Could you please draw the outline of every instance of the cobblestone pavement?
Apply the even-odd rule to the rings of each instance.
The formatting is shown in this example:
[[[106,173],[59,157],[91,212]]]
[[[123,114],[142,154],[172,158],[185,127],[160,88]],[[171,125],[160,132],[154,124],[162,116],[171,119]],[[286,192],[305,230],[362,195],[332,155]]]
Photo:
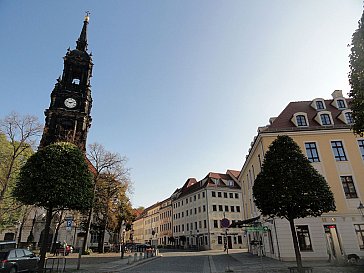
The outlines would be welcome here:
[[[89,255],[82,256],[80,266],[80,270],[77,270],[78,254],[72,254],[66,257],[66,272],[91,273],[147,272],[149,273],[156,272],[166,273],[183,272],[217,273],[228,272],[251,273],[273,272],[280,273],[289,273],[289,267],[297,266],[295,262],[281,262],[270,258],[253,255],[241,250],[230,250],[228,255],[222,251],[178,252],[163,252],[156,257],[144,258],[144,254],[140,253],[135,257],[134,254],[126,254],[122,260],[119,253],[110,253],[100,254],[96,253]],[[312,273],[364,273],[364,261],[358,265],[347,266],[343,265],[340,266],[331,264],[325,261],[317,261],[313,262],[303,261],[304,267],[312,267]],[[57,257],[57,261],[62,265],[63,257]],[[54,257],[50,256],[49,261]]]

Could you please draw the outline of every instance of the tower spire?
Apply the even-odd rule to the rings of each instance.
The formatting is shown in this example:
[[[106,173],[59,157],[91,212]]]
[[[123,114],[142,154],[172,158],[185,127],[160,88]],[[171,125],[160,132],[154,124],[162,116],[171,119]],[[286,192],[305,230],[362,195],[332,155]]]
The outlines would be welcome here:
[[[86,51],[87,49],[87,24],[88,26],[90,12],[88,10],[84,19],[82,31],[81,30],[80,36],[76,43],[77,43],[76,49],[80,50],[81,51]]]

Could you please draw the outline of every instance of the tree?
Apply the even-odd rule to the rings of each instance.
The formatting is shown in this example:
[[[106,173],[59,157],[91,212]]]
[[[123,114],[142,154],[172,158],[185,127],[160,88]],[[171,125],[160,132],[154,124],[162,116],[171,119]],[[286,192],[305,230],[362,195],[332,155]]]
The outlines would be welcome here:
[[[46,211],[46,221],[43,239],[48,238],[53,212],[57,210],[73,210],[86,211],[91,207],[93,198],[93,188],[92,177],[85,159],[85,157],[78,147],[70,143],[60,142],[46,146],[39,150],[29,158],[25,165],[21,169],[12,195],[20,202],[26,205],[34,205],[39,207],[43,207]],[[47,241],[42,239],[41,250],[40,269],[43,269],[47,247]]]
[[[131,184],[129,174],[129,169],[125,167],[127,161],[126,157],[122,157],[117,153],[113,153],[106,150],[101,144],[93,143],[88,146],[88,158],[94,167],[94,186],[95,198],[93,202],[93,207],[90,209],[86,226],[86,236],[82,250],[83,254],[87,246],[87,238],[90,232],[91,226],[101,234],[103,234],[107,226],[108,213],[110,206],[109,202],[118,199],[114,196],[123,188],[127,191],[131,191]],[[91,224],[91,219],[94,214],[98,220],[97,222]],[[99,241],[99,245],[103,246],[103,236],[101,235],[101,241]],[[115,185],[119,185],[116,188]]]
[[[258,175],[254,183],[253,190],[254,202],[264,216],[284,218],[289,221],[298,269],[302,272],[302,263],[294,223],[295,219],[311,216],[316,217],[321,215],[326,212],[333,211],[336,209],[333,195],[324,177],[318,173],[301,151],[298,145],[289,136],[283,135],[274,140],[266,153],[261,172]]]
[[[18,174],[21,167],[32,153],[39,136],[42,131],[42,127],[36,117],[28,115],[22,116],[14,112],[0,120],[0,229],[1,229],[7,226],[13,226],[15,222],[18,222],[22,216],[23,210],[22,205],[17,204],[11,194],[12,189],[15,184],[15,179]]]
[[[349,95],[352,99],[350,105],[352,112],[354,123],[353,127],[353,131],[361,136],[364,136],[364,11],[362,16],[359,22],[358,21],[359,26],[357,30],[352,34],[351,51],[349,65],[350,69],[349,76],[349,81],[351,88]]]

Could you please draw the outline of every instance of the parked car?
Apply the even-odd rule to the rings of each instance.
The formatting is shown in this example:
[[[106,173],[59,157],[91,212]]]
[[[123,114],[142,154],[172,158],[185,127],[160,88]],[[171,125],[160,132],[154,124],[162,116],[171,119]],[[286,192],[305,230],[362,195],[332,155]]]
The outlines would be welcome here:
[[[38,268],[39,258],[33,253],[27,249],[12,249],[5,251],[0,251],[0,273],[7,273],[28,272],[37,272]]]

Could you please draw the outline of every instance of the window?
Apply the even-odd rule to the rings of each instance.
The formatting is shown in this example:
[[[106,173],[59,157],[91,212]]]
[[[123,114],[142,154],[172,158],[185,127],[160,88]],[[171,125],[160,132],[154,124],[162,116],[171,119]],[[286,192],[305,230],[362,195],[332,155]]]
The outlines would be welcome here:
[[[217,206],[215,205],[213,205],[213,211],[217,211]]]
[[[216,192],[214,191],[212,191],[212,197],[216,197]]]
[[[80,84],[80,80],[76,78],[75,77],[72,81],[72,85],[73,84],[79,85]]]
[[[331,125],[331,121],[330,116],[329,114],[321,114],[320,117],[322,125]]]
[[[344,149],[343,145],[341,141],[331,141],[332,150],[333,150],[336,161],[345,161],[347,160]]]
[[[229,206],[226,205],[225,208],[225,212],[228,212],[229,210]]]
[[[223,206],[221,205],[219,205],[219,211],[223,211]]]
[[[239,234],[238,239],[238,244],[242,244],[242,238]]]
[[[364,140],[358,140],[359,149],[363,160],[364,160]]]
[[[316,101],[316,109],[319,110],[325,109],[323,101]]]
[[[188,204],[188,198],[186,198],[186,204]]]
[[[357,237],[359,245],[359,248],[363,250],[364,248],[364,224],[354,224],[355,230]]]
[[[207,228],[207,222],[208,221],[204,220],[204,228]]]
[[[194,208],[194,214],[197,214],[197,208]]]
[[[203,212],[207,211],[206,210],[206,206],[204,204],[203,206]]]
[[[205,192],[202,192],[202,198],[205,198]]]
[[[357,198],[357,195],[354,183],[352,177],[353,176],[340,176],[341,180],[345,194],[346,198],[349,199],[353,198]]]
[[[186,210],[186,216],[188,216],[188,210]]]
[[[306,117],[303,115],[297,115],[296,118],[297,126],[307,126]]]
[[[200,193],[198,193],[198,199],[200,199]]]
[[[218,197],[222,198],[220,197],[222,197],[222,193],[220,192],[218,192]]]
[[[307,142],[309,143],[305,143],[306,152],[308,160],[311,162],[320,162],[317,150],[316,143],[314,142]]]
[[[234,197],[233,193],[229,193],[229,198],[233,198]]]
[[[218,244],[222,244],[222,236],[218,236]]]
[[[300,226],[296,226],[296,230],[299,247],[301,251],[312,251],[312,246],[309,232],[308,227],[307,225],[304,225]]]
[[[230,207],[231,211],[231,212],[235,212],[235,207],[233,206]]]
[[[225,192],[223,193],[224,197],[224,198],[228,198],[228,196],[227,192]]]
[[[354,123],[352,115],[352,112],[346,112],[345,115],[345,119],[346,117],[347,124],[353,124]]]
[[[240,212],[240,206],[236,206],[236,212]]]
[[[235,198],[238,199],[239,198],[239,194],[237,193],[235,193]]]
[[[339,99],[335,102],[337,102],[337,106],[340,110],[341,109],[346,107],[345,104],[344,100],[340,99]]]

